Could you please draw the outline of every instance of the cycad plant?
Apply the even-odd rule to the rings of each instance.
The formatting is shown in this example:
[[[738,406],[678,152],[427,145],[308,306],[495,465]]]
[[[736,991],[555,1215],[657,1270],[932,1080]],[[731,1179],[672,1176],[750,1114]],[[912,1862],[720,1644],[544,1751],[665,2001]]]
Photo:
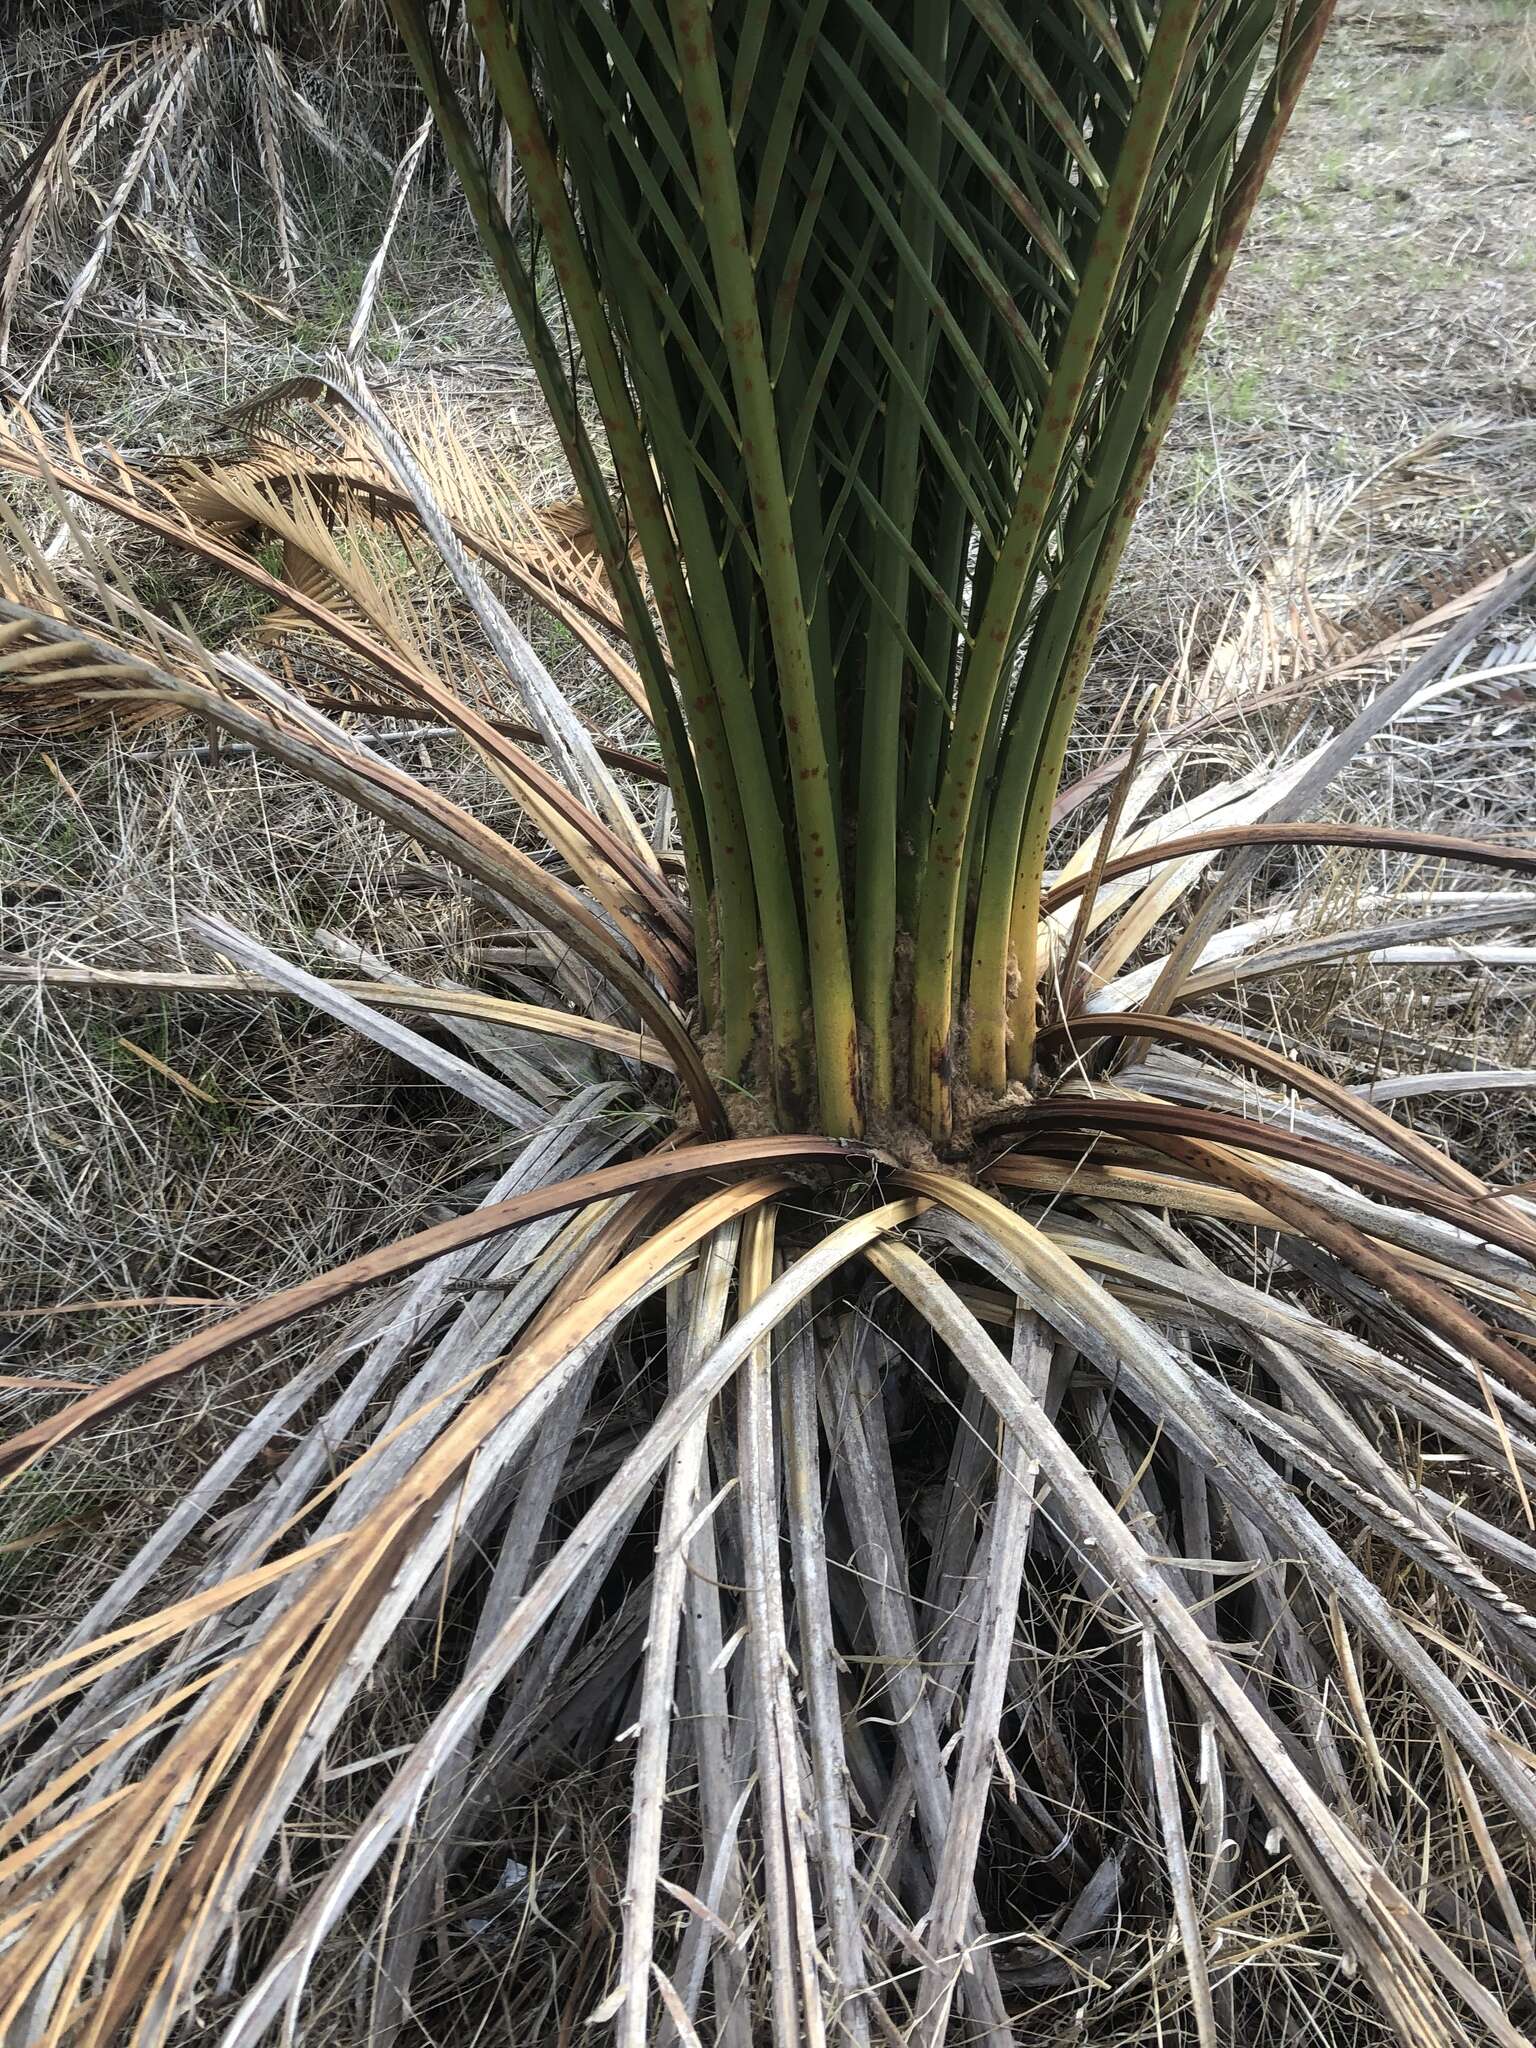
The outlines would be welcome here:
[[[537,236],[519,247],[500,218],[420,7],[395,10],[523,331],[619,595],[678,794],[708,1017],[724,1079],[772,1103],[782,1124],[848,1136],[909,1126],[944,1146],[956,1131],[956,1094],[994,1100],[1032,1068],[1039,894],[1048,819],[1103,602],[1181,383],[1327,20],[1327,4],[1059,6],[845,4],[615,7],[592,4],[474,9],[474,27],[525,177]],[[666,635],[663,649],[622,552],[632,521]],[[589,383],[622,499],[615,509],[582,409]]]
[[[262,2039],[561,2042],[607,2028],[622,2045],[1293,2038],[1518,2043],[1536,1990],[1530,1486],[1536,1479],[1536,1228],[1529,1203],[1232,1018],[1266,977],[1411,941],[1474,940],[1530,914],[1528,888],[1449,884],[1463,867],[1536,873],[1536,851],[1303,818],[1341,767],[1532,582],[1530,563],[1451,609],[1429,651],[1341,732],[1273,771],[1214,782],[1152,814],[1168,771],[1136,742],[1107,775],[1058,786],[1096,629],[1158,441],[1330,11],[1328,2],[869,0],[482,0],[470,12],[529,201],[515,235],[414,0],[395,10],[538,372],[603,568],[597,576],[421,420],[407,437],[343,374],[270,396],[246,456],[141,474],[13,425],[0,463],[76,535],[83,573],[13,518],[0,598],[0,684],[34,718],[190,714],[380,817],[495,930],[516,992],[313,974],[216,919],[182,921],[218,969],[12,961],[7,982],[284,994],[375,1038],[510,1130],[511,1162],[458,1213],[198,1332],[0,1444],[12,1483],[89,1450],[101,1425],[303,1315],[366,1287],[365,1311],[278,1384],[82,1618],[7,1693],[0,2024],[25,2043]],[[1220,920],[1265,845],[1413,853],[1448,870],[1364,900],[1348,929],[1300,934],[1281,894],[1235,928]],[[286,661],[208,643],[139,600],[103,529],[122,521],[275,604]],[[658,763],[599,741],[558,693],[496,593],[511,583],[549,603],[654,727]],[[428,715],[473,749],[523,822],[503,833],[399,765],[366,721]],[[620,1066],[572,1088],[537,1047],[576,1042]],[[370,1685],[404,1702],[385,1740],[364,1713]],[[476,685],[491,669],[523,699],[514,723]]]

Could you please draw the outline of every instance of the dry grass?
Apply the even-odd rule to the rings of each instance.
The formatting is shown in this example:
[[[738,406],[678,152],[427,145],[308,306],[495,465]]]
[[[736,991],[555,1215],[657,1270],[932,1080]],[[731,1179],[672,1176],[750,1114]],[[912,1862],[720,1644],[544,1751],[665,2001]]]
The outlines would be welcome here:
[[[1270,758],[1292,759],[1391,670],[1347,658],[1482,573],[1489,552],[1528,546],[1535,465],[1535,67],[1522,10],[1487,1],[1457,8],[1348,7],[1287,150],[1136,543],[1100,665],[1103,702],[1175,678],[1166,708],[1183,716],[1231,692],[1305,685],[1303,697],[1191,748],[1170,788],[1189,798]],[[96,1383],[178,1335],[197,1307],[67,1308],[83,1301],[196,1297],[234,1304],[475,1200],[506,1153],[497,1125],[354,1036],[285,1002],[37,993],[7,1002],[0,1264],[7,1374]],[[338,933],[424,981],[465,974],[472,934],[466,914],[404,870],[385,834],[287,772],[234,752],[198,759],[199,736],[179,727],[16,750],[4,780],[3,948],[35,958],[207,965],[182,932],[189,911],[216,910],[294,959],[323,965],[317,932]],[[1030,1775],[990,1805],[980,1881],[988,1920],[1034,1930],[994,1959],[1024,2043],[1192,2041],[1195,2027],[1162,1887],[1160,1819],[1143,1763],[1109,1738],[1142,1678],[1116,1605],[1083,1581],[1053,1526],[1027,1579],[1018,1632],[1035,1690],[1008,1702],[1004,1744]],[[533,1741],[493,1783],[470,1848],[434,1904],[413,2041],[574,2041],[617,1967],[630,1795],[628,1771],[656,1516],[645,1508]],[[311,1323],[181,1386],[7,1493],[0,1582],[21,1620],[7,1647],[17,1662],[86,1602],[277,1381],[312,1355],[323,1332]],[[1348,989],[1334,1069],[1348,1082],[1450,1067],[1536,1065],[1536,961],[1400,969],[1365,960],[1278,978],[1243,1002],[1281,1045],[1317,1052],[1317,1019]],[[1313,1699],[1293,1670],[1297,1724],[1327,1721],[1347,1798],[1404,1884],[1434,1893],[1470,1964],[1519,1997],[1436,1727],[1409,1686],[1359,1648],[1370,1731],[1341,1689]],[[1529,832],[1536,619],[1524,617],[1475,652],[1474,677],[1377,741],[1338,794],[1348,815],[1492,835]],[[534,391],[472,257],[416,222],[384,322],[391,400],[431,383],[468,446],[520,441],[535,497],[554,482]],[[1236,1971],[1232,2038],[1369,2045],[1395,2038],[1344,1968],[1326,1925],[1281,1855],[1223,1899],[1215,1857],[1199,1863],[1212,1956]],[[145,362],[92,363],[96,340],[65,353],[52,396],[142,452],[180,443],[218,405],[299,365],[352,316],[342,290],[315,325],[158,336]],[[433,1631],[462,1649],[489,1568],[478,1555],[441,1609],[417,1616],[284,1832],[286,1880],[304,1897],[332,1844],[389,1780],[383,1757],[416,1737],[439,1702]],[[936,1555],[963,1388],[928,1337],[881,1296],[872,1372],[915,1573]],[[1484,1651],[1468,1612],[1337,1504],[1317,1500],[1324,1522],[1500,1718],[1531,1737],[1511,1685],[1458,1660]],[[647,1420],[665,1329],[637,1318],[613,1353],[551,1526],[566,1530]],[[368,1964],[383,1877],[360,1893],[313,1982],[306,2041],[370,2039]],[[1265,908],[1294,874],[1297,935],[1336,929],[1409,879],[1374,862],[1283,864],[1265,870]],[[1530,1117],[1475,1093],[1413,1105],[1468,1161],[1508,1179],[1533,1172]],[[507,827],[511,808],[452,739],[408,743],[434,784]],[[580,650],[541,628],[541,646],[575,700],[625,745],[637,736]],[[1084,1397],[1070,1420],[1107,1481],[1152,1470],[1155,1435],[1111,1442]],[[693,1886],[701,1843],[695,1785],[671,1784],[661,1874]],[[1372,1440],[1451,1491],[1429,1428],[1379,1415]],[[861,1715],[879,1732],[899,1716],[888,1646],[868,1643]],[[1204,1243],[1262,1289],[1274,1275],[1240,1232],[1211,1229]],[[229,617],[195,623],[236,646],[261,624],[232,598]],[[1491,1817],[1522,1900],[1533,1892],[1515,1828]],[[1112,1865],[1095,1910],[1054,1953],[1073,1903]],[[835,1570],[859,1582],[857,1531],[834,1531]],[[1479,1471],[1474,1505],[1505,1516],[1508,1493]],[[386,1414],[400,1378],[386,1379],[350,1447]],[[246,1929],[250,1961],[271,1947],[276,1917]],[[1177,1735],[1198,1755],[1201,1733],[1179,1706]],[[664,1898],[665,1933],[681,1935],[689,1915]],[[262,1473],[219,1513],[249,1506]],[[146,550],[135,574],[170,571]]]
[[[1207,639],[1220,628],[1212,610],[1284,536],[1287,505],[1302,491],[1325,513],[1342,486],[1354,491],[1334,618],[1348,629],[1373,623],[1376,609],[1446,582],[1496,548],[1518,553],[1528,542],[1536,463],[1536,58],[1525,0],[1343,0],[1207,339],[1121,581],[1120,614],[1161,654],[1200,605]]]
[[[1163,686],[1163,723],[1229,695],[1307,685],[1301,700],[1189,751],[1176,785],[1187,794],[1281,746],[1296,749],[1385,671],[1338,666],[1530,546],[1536,524],[1536,27],[1523,0],[1455,0],[1420,6],[1389,0],[1344,0],[1211,329],[1129,551],[1095,671],[1107,707]],[[1502,672],[1437,700],[1381,736],[1335,794],[1336,814],[1496,837],[1530,831],[1536,617],[1510,619],[1475,664]],[[1536,1055],[1536,965],[1420,969],[1360,962],[1267,985],[1277,1041],[1319,1055],[1317,1021],[1346,989],[1345,1029],[1361,1050],[1341,1078],[1366,1083],[1379,1070],[1432,1073],[1474,1064],[1528,1068]],[[1520,1095],[1413,1103],[1413,1108],[1491,1172],[1530,1173],[1536,1132]],[[1309,920],[1349,922],[1352,897],[1387,871],[1354,863],[1321,891],[1309,871]],[[1097,741],[1091,716],[1084,721],[1079,762],[1091,767]]]
[[[347,340],[374,254],[390,221],[391,182],[423,113],[409,67],[380,13],[348,7],[316,11],[260,0],[249,6],[173,7],[164,22],[67,8],[23,9],[0,76],[0,187],[22,210],[0,209],[0,391],[65,415],[135,457],[206,440],[220,411]],[[459,196],[434,150],[428,150],[403,197],[373,307],[366,356],[387,375],[395,362],[481,368],[509,351],[505,303],[492,293]],[[192,69],[176,70],[181,29],[213,25]],[[163,133],[139,164],[134,152],[165,91]],[[128,48],[145,52],[145,62],[118,77]],[[37,218],[17,244],[35,190]],[[121,108],[112,87],[132,88]]]
[[[45,991],[7,999],[1,1293],[6,1303],[5,1373],[102,1381],[206,1317],[209,1308],[156,1306],[162,1300],[226,1304],[335,1262],[359,1243],[398,1235],[491,1162],[499,1133],[489,1120],[350,1032],[279,1001],[245,998],[216,1004],[152,995],[94,995],[84,1001]],[[403,884],[386,836],[295,776],[236,757],[219,765],[165,758],[164,742],[143,734],[13,762],[5,781],[4,951],[29,957],[208,966],[208,953],[182,937],[179,919],[194,908],[217,909],[291,955],[314,959],[316,931],[338,932],[389,958],[401,973],[438,977],[461,966],[465,940],[439,896]],[[49,1626],[92,1593],[112,1554],[180,1485],[261,1391],[276,1362],[271,1354],[243,1359],[237,1376],[135,1417],[106,1445],[6,1498],[5,1542],[59,1519],[59,1495],[83,1494],[91,1512],[42,1551],[0,1558],[16,1607],[46,1598]],[[24,1653],[24,1632],[15,1633],[7,1655]]]

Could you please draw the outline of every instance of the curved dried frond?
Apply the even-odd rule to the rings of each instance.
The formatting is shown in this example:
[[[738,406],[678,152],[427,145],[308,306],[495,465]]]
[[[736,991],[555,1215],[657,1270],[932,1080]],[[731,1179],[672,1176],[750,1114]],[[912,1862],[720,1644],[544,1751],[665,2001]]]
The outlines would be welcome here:
[[[1536,1618],[1520,1597],[1536,1557],[1524,1539],[1406,1479],[1357,1406],[1384,1398],[1517,1499],[1536,1478],[1536,1406],[1440,1347],[1415,1365],[1214,1266],[1159,1210],[1296,1231],[1275,1185],[1246,1200],[1194,1182],[1069,1169],[1021,1208],[941,1172],[902,1170],[903,1197],[817,1232],[774,1281],[773,1180],[753,1180],[658,1227],[665,1186],[731,1161],[852,1163],[845,1145],[773,1140],[663,1154],[494,1198],[482,1209],[191,1339],[161,1365],[220,1349],[361,1281],[419,1268],[359,1399],[482,1245],[518,1278],[441,1338],[363,1455],[321,1488],[312,1455],[254,1521],[239,1516],[203,1589],[128,1624],[116,1593],[22,1689],[6,1724],[13,1737],[65,1717],[14,1780],[21,1837],[6,1866],[20,1988],[55,1963],[38,2039],[110,2038],[134,2016],[158,2040],[222,1939],[276,1829],[395,1630],[428,1628],[465,1536],[500,1526],[495,1568],[456,1679],[228,2020],[229,2043],[255,2042],[300,1999],[342,1916],[367,1898],[382,1923],[368,1998],[381,2039],[411,2019],[441,1887],[472,1888],[473,1837],[548,1711],[548,1691],[651,1488],[663,1477],[655,1574],[640,1579],[596,1697],[640,1689],[620,1951],[581,2009],[641,2043],[661,2016],[741,2015],[753,2038],[863,2042],[890,2025],[936,2045],[979,2025],[1040,2039],[1084,1966],[1120,2001],[1092,1898],[1127,1906],[1139,1883],[1111,1844],[1136,1810],[1161,1834],[1183,1957],[1158,1968],[1161,2006],[1228,2033],[1251,2017],[1264,1969],[1245,1918],[1277,1911],[1276,1874],[1290,1867],[1402,2041],[1451,2044],[1470,2023],[1514,2048],[1515,1928],[1476,1947],[1444,1886],[1424,1895],[1394,1833],[1396,1729],[1371,1726],[1356,1663],[1378,1660],[1373,1696],[1434,1730],[1505,1886],[1536,1835],[1536,1782],[1504,1733],[1509,1693],[1536,1664]],[[598,1356],[580,1334],[659,1283],[691,1241],[709,1250],[672,1314],[671,1394],[542,1568],[533,1547],[597,1399]],[[932,1393],[957,1422],[937,1509],[915,1518],[879,1392],[882,1359],[926,1352],[886,1307],[793,1321],[792,1310],[864,1249],[937,1334]],[[1428,1641],[1361,1565],[1349,1531],[1364,1529],[1441,1603]],[[1089,1700],[1109,1684],[1150,1745],[1148,1770],[1093,1754]],[[1536,1316],[1536,1264],[1490,1251],[1482,1305]],[[1081,1923],[997,1895],[1005,1837]],[[1365,1206],[1381,1234],[1457,1259],[1457,1237],[1390,1204]],[[549,1241],[556,1262],[528,1266],[527,1232],[580,1199],[590,1204]],[[75,1930],[107,1967],[100,1998],[84,1998]],[[1438,1652],[1454,1640],[1490,1685],[1458,1686]],[[944,1253],[950,1282],[896,1241],[912,1231]],[[975,1394],[945,1390],[943,1355],[959,1361]],[[794,1570],[781,1586],[777,1532],[786,1513]],[[1045,1158],[995,1168],[1017,1191]],[[116,1760],[134,1743],[147,1761],[124,1779]],[[112,1391],[63,1412],[93,1420]],[[931,1869],[911,1904],[902,1870]],[[1401,1271],[1377,1276],[1407,1306]],[[1001,1351],[975,1314],[1012,1336]]]
[[[1241,847],[1300,846],[1355,847],[1390,850],[1433,861],[1465,862],[1525,875],[1536,874],[1536,848],[1340,821],[1218,826],[1189,835],[1170,834],[1136,850],[1112,855],[1098,872],[1097,881],[1105,882],[1192,854]],[[1049,913],[1070,902],[1088,886],[1087,875],[1055,882],[1042,896],[1042,908]]]
[[[7,25],[8,151],[0,205],[0,380],[22,404],[43,404],[71,345],[102,331],[122,333],[158,311],[161,329],[185,334],[232,317],[280,330],[320,270],[323,217],[377,191],[388,218],[353,325],[355,354],[425,138],[383,196],[396,151],[394,95],[359,92],[357,85],[393,56],[387,24],[302,13],[296,21],[269,0],[215,0],[165,20],[55,9],[20,12]],[[266,291],[251,285],[266,269],[272,276]],[[320,174],[332,180],[322,202]]]
[[[705,1128],[720,1133],[726,1125],[713,1084],[669,997],[669,976],[678,971],[669,959],[665,936],[626,916],[624,906],[613,904],[621,934],[633,934],[641,966],[590,904],[520,849],[269,682],[250,664],[222,664],[243,691],[258,698],[254,708],[219,689],[182,681],[139,650],[93,634],[84,637],[66,623],[30,607],[0,599],[0,672],[14,663],[29,677],[38,660],[64,664],[75,671],[70,688],[82,680],[110,683],[120,699],[197,712],[203,719],[277,759],[283,760],[442,855],[456,869],[564,941],[627,998],[668,1048]],[[156,626],[155,640],[162,643],[170,629]]]
[[[171,29],[116,50],[81,82],[14,183],[0,213],[0,361],[6,361],[18,298],[27,278],[40,228],[65,200],[85,158],[105,134],[137,117],[139,127],[115,196],[101,218],[95,242],[73,282],[56,333],[43,362],[34,369],[22,402],[34,391],[110,249],[113,234],[145,169],[161,129],[173,119],[213,41],[233,33],[238,0],[230,0],[205,23]]]
[[[726,1140],[609,1169],[588,1182],[548,1185],[505,1205],[442,1224],[257,1304],[226,1323],[193,1336],[135,1371],[126,1382],[104,1389],[40,1426],[38,1431],[0,1444],[0,1469],[11,1470],[105,1414],[230,1347],[275,1328],[314,1307],[532,1218],[584,1205],[652,1182],[701,1177],[724,1167],[806,1159],[840,1161],[849,1155],[844,1141],[812,1138],[779,1137],[757,1140]]]
[[[358,1002],[387,1009],[424,1012],[440,1018],[462,1017],[572,1040],[663,1071],[675,1071],[674,1062],[657,1040],[598,1019],[471,990],[405,986],[390,982],[330,978],[321,986]],[[277,988],[279,982],[255,969],[236,974],[64,965],[7,960],[0,964],[0,985],[66,987],[85,989],[147,990],[214,995],[241,994]]]
[[[400,644],[410,631],[405,606],[369,572],[366,555],[342,550],[318,503],[307,497],[279,499],[263,474],[243,479],[245,503],[271,523],[311,567],[302,584],[279,578],[230,536],[228,516],[202,523],[183,511],[162,482],[119,466],[115,486],[101,480],[74,448],[57,457],[36,433],[17,430],[0,438],[0,466],[113,513],[178,549],[233,575],[323,636],[330,648],[366,665],[415,705],[428,707],[480,751],[492,773],[517,797],[642,954],[662,989],[674,1000],[681,995],[688,970],[686,951],[703,908],[695,901],[691,917],[679,904],[605,767],[598,770],[615,815],[628,823],[622,836],[563,782],[519,750],[423,656]],[[7,655],[12,700],[20,711],[49,716],[58,702],[82,695],[70,668],[51,663],[34,684],[30,679],[42,658],[36,648],[17,646]],[[570,738],[577,729],[552,682],[520,635],[506,643],[525,687],[534,692],[544,739]],[[22,535],[23,547],[9,581],[60,612],[68,607],[51,569]],[[163,666],[159,650],[187,636],[140,611],[136,626],[148,639],[153,665]],[[346,594],[346,609],[338,610],[313,592],[315,584]],[[180,661],[194,670],[205,667],[204,654],[194,646]],[[560,762],[568,779],[580,782],[580,761],[576,756]],[[375,631],[380,613],[397,621],[399,631]],[[633,914],[636,906],[659,927],[655,936]],[[597,759],[582,732],[580,755]],[[260,687],[260,678],[248,670],[245,684]]]

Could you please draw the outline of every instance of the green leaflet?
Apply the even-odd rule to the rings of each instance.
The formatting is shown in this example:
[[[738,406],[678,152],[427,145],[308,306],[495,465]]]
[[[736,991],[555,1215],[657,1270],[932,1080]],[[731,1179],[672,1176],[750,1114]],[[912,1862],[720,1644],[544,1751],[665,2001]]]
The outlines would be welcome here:
[[[729,1079],[772,1094],[778,1117],[852,1135],[868,1113],[948,1129],[961,1002],[977,1005],[977,1082],[1002,1086],[1009,1026],[1004,1014],[1059,758],[1115,563],[1181,377],[1333,0],[579,0],[470,0],[470,20],[484,49],[515,47],[532,98],[495,62],[490,69],[610,438],[677,677],[657,711],[686,734],[679,813],[693,875],[711,887],[712,961]],[[391,0],[421,55],[426,0]],[[549,343],[521,299],[536,362]],[[597,489],[595,463],[572,460],[583,493]]]

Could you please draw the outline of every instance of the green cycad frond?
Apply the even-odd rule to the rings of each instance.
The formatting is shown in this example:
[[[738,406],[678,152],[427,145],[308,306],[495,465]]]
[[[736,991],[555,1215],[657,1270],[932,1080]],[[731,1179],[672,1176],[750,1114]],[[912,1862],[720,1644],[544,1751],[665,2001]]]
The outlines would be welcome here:
[[[577,476],[612,551],[621,537],[584,427],[574,357],[555,333],[563,317],[583,358],[661,610],[671,667],[650,663],[660,726],[685,729],[699,781],[686,820],[715,911],[716,1003],[728,1065],[748,1059],[760,944],[780,1112],[799,1114],[812,1048],[822,1123],[843,1132],[903,1101],[937,1134],[948,1129],[961,1005],[973,1006],[976,1082],[995,1093],[1007,1083],[1005,1012],[1018,898],[1028,922],[1065,727],[1115,560],[1177,386],[1329,12],[1331,0],[1164,0],[1159,8],[1070,0],[918,0],[894,9],[872,0],[526,0],[475,9],[474,23],[529,185],[533,241],[520,247],[499,218],[430,46],[419,0],[394,0],[538,363]],[[897,991],[911,973],[910,1072],[902,1072]],[[1027,1063],[1032,1003],[1025,990],[1014,1064]],[[543,289],[546,251],[561,307]]]

